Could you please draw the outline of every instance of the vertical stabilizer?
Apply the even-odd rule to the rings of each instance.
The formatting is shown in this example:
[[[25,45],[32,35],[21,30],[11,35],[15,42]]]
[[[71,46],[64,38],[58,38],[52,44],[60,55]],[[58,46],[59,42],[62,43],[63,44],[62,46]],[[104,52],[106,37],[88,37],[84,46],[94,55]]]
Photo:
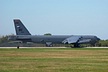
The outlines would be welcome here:
[[[14,23],[16,32],[16,35],[31,35],[27,29],[19,19],[14,19]]]

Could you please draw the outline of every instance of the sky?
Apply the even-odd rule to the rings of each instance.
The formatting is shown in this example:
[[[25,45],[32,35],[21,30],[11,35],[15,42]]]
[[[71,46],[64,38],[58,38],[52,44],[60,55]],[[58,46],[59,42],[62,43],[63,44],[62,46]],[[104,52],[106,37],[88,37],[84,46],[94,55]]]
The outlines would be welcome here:
[[[15,31],[13,20],[14,19],[20,19],[30,32],[33,35],[42,35],[46,33],[50,33],[53,35],[94,35],[100,38],[101,39],[108,39],[108,30],[107,32],[108,26],[108,0],[0,0],[0,35],[3,35],[16,34]]]

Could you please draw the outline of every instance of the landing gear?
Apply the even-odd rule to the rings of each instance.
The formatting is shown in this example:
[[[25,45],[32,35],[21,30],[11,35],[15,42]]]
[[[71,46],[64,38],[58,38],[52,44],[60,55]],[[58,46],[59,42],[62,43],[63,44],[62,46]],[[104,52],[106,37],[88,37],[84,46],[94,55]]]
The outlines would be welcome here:
[[[52,47],[52,45],[53,47],[52,42],[46,42],[46,47]]]
[[[17,46],[17,49],[19,49],[19,46]]]
[[[66,44],[66,47],[76,48],[80,48],[80,44],[76,43],[72,44]]]
[[[72,44],[68,47],[75,48],[80,48],[80,44]]]
[[[80,46],[81,45],[77,43],[75,44],[74,45],[75,48],[79,48]]]

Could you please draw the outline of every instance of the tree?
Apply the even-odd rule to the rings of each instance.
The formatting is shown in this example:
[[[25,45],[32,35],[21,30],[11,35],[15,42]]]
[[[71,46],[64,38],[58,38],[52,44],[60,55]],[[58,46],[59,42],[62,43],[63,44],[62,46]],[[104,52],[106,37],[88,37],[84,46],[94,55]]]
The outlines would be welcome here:
[[[9,41],[8,38],[7,34],[6,36],[1,36],[0,39],[0,43],[4,43]]]
[[[47,33],[43,35],[51,36],[53,34],[49,33]]]

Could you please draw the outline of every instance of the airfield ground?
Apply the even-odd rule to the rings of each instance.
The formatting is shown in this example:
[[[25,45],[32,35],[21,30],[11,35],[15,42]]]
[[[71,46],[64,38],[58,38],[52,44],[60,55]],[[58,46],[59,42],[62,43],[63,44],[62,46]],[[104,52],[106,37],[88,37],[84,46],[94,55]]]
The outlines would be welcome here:
[[[23,48],[19,49],[13,48],[0,48],[0,72],[107,72],[108,70],[108,48]]]

